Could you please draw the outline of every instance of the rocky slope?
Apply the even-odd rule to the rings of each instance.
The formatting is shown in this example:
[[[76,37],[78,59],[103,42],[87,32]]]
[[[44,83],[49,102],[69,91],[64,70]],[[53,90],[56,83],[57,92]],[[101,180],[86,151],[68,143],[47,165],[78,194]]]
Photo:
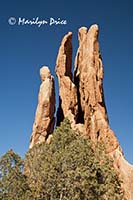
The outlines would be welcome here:
[[[66,117],[70,120],[72,128],[78,131],[95,142],[101,141],[105,146],[107,153],[113,157],[114,161],[114,165],[119,172],[123,180],[123,186],[125,190],[127,200],[133,200],[133,166],[128,163],[124,158],[122,150],[120,145],[114,133],[110,128],[104,99],[103,84],[103,67],[102,60],[99,47],[98,36],[99,31],[97,25],[92,25],[89,29],[82,27],[80,28],[78,33],[79,43],[79,47],[76,54],[75,63],[74,73],[72,73],[72,33],[70,32],[63,37],[61,44],[58,54],[56,64],[56,73],[58,78],[59,86],[59,107],[57,113],[57,125],[60,125],[61,121]],[[38,103],[34,125],[30,144],[30,148],[34,146],[36,143],[40,143],[45,141],[49,142],[52,132],[54,128],[54,117],[55,99],[54,82],[52,77],[48,68],[44,67],[41,70],[42,85],[41,83],[40,89]]]

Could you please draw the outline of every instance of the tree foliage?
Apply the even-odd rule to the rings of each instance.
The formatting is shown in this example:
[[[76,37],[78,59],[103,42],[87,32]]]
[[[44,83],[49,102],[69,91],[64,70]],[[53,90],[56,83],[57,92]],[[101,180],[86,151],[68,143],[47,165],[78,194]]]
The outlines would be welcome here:
[[[104,149],[101,144],[94,145],[91,141],[87,140],[82,136],[72,130],[70,126],[69,121],[65,119],[61,126],[56,129],[53,135],[52,141],[50,145],[46,144],[41,144],[34,147],[27,153],[25,161],[25,165],[27,169],[28,179],[28,183],[31,187],[34,192],[34,196],[41,200],[45,199],[48,200],[72,200],[70,199],[77,200],[122,200],[121,182],[118,177],[118,176],[113,167],[113,164],[110,158],[105,155]]]
[[[59,128],[57,128],[54,132],[52,140],[50,145],[45,143],[36,145],[31,149],[27,152],[24,162],[24,164],[20,157],[11,150],[1,157],[0,162],[0,200],[122,200],[123,194],[121,188],[121,182],[116,172],[113,167],[113,164],[110,158],[106,155],[104,151],[104,147],[100,144],[93,144],[91,141],[87,140],[82,136],[75,132],[71,129],[69,121],[66,118]]]
[[[9,150],[5,155],[0,158],[0,200],[24,200],[28,199],[28,193],[30,193],[30,190],[26,181],[26,177],[23,173],[23,170],[24,166],[23,162],[19,156],[12,151],[14,150]]]

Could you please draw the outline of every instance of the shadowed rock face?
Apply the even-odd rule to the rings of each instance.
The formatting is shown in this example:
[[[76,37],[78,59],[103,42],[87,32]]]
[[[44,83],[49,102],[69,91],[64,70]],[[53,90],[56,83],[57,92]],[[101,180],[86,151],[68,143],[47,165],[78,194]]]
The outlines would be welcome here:
[[[53,77],[52,77],[49,69],[47,68],[49,67],[42,67],[40,70],[40,74],[42,82],[40,88],[39,94],[38,97],[38,102],[35,119],[34,123],[33,128],[32,134],[30,142],[30,148],[32,148],[35,144],[40,143],[41,143],[47,140],[50,134],[53,132],[54,128],[55,118],[54,119],[55,105],[55,94],[54,81]]]

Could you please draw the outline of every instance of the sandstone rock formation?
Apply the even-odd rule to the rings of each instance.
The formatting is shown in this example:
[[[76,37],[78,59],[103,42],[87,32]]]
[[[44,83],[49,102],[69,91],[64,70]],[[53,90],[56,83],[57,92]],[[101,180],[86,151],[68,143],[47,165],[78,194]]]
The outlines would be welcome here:
[[[71,122],[71,123],[75,122],[78,110],[77,99],[77,95],[76,88],[73,82],[72,77],[72,37],[72,33],[70,32],[66,35],[65,35],[63,39],[60,47],[59,50],[56,63],[56,73],[58,78],[59,84],[59,106],[57,114],[57,125],[59,125],[62,120],[67,117]]]
[[[59,105],[57,113],[57,125],[60,125],[60,122],[66,117],[70,120],[72,128],[78,130],[81,134],[97,143],[99,141],[105,144],[106,152],[113,157],[115,167],[118,171],[123,180],[123,187],[126,193],[126,198],[122,200],[133,200],[133,166],[128,163],[125,159],[120,145],[114,133],[110,128],[104,99],[103,84],[103,69],[102,58],[101,58],[98,40],[98,34],[99,30],[97,25],[92,25],[89,30],[87,28],[83,27],[79,29],[78,37],[79,39],[79,48],[78,48],[75,60],[74,77],[72,71],[72,33],[70,32],[66,35],[64,37],[61,43],[58,54],[56,64],[56,74],[58,78],[59,86]],[[55,103],[54,82],[49,70],[47,67],[43,67],[40,71],[42,82],[39,93],[37,110],[30,144],[31,149],[35,144],[43,142],[47,140],[48,144],[50,142],[51,134],[54,128],[54,124],[55,120],[54,115],[55,107]]]
[[[105,146],[107,154],[108,153],[113,157],[114,161],[114,166],[119,172],[123,180],[123,188],[125,188],[126,196],[125,200],[133,200],[133,177],[133,167],[125,160],[119,143],[114,133],[110,128],[105,104],[104,100],[103,83],[103,69],[102,58],[101,58],[98,40],[98,34],[99,30],[97,25],[92,25],[88,31],[87,28],[83,27],[79,29],[79,46],[76,57],[75,62],[74,76],[74,80],[71,72],[72,54],[71,33],[68,33],[63,39],[59,51],[56,64],[56,73],[58,77],[59,84],[60,102],[58,110],[57,121],[58,121],[57,126],[66,116],[71,122],[72,128],[77,129],[84,135],[89,138],[95,142],[101,141]]]
[[[55,95],[54,80],[52,76],[48,67],[42,67],[40,70],[40,74],[42,82],[39,93],[38,98],[38,102],[35,119],[34,123],[33,128],[32,134],[30,142],[30,148],[32,148],[35,144],[45,142],[43,141],[49,140],[48,138],[53,131],[55,122],[54,111],[55,113]]]
[[[100,52],[98,40],[98,26],[96,25],[92,25],[88,31],[87,28],[83,27],[79,29],[79,46],[76,57],[75,64],[75,73],[74,82],[77,86],[79,102],[78,102],[80,110],[79,114],[79,118],[83,118],[82,120],[84,124],[85,128],[85,134],[94,141],[100,141],[106,144],[106,148],[108,152],[111,152],[119,146],[118,140],[116,138],[113,132],[110,128],[108,123],[108,119],[107,115],[106,108],[104,101],[104,97],[102,81],[103,79],[103,66],[101,57]]]
[[[133,166],[127,162],[125,158],[124,157],[124,156],[119,149],[120,148],[115,149],[111,154],[111,155],[113,158],[114,162],[114,166],[118,172],[123,183],[122,184],[123,190],[124,188],[125,195],[123,200],[133,200]]]
[[[106,144],[107,151],[111,152],[119,146],[118,140],[116,138],[113,132],[110,128],[108,123],[108,119],[105,105],[104,101],[104,97],[102,84],[103,76],[103,67],[101,57],[99,52],[98,35],[98,25],[93,25],[87,32],[87,28],[83,27],[79,29],[79,46],[76,57],[75,62],[75,70],[74,81],[73,83],[72,68],[72,34],[70,31],[63,39],[59,51],[56,64],[56,73],[58,78],[59,84],[59,95],[60,99],[58,111],[57,116],[57,124],[58,126],[65,116],[70,120],[72,124],[72,128],[77,129],[85,135],[95,141],[101,141]]]

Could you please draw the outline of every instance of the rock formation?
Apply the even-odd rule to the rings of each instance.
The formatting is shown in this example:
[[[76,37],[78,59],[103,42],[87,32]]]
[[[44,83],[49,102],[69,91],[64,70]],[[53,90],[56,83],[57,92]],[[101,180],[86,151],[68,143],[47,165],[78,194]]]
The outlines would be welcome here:
[[[72,33],[68,33],[63,39],[59,50],[56,65],[56,73],[58,78],[59,84],[59,98],[60,96],[57,118],[57,124],[58,126],[65,116],[70,120],[72,124],[72,128],[77,129],[85,135],[95,141],[100,141],[106,144],[107,151],[111,152],[119,146],[119,144],[113,132],[110,128],[108,123],[108,119],[105,105],[104,100],[103,88],[102,84],[103,76],[103,67],[101,57],[99,52],[98,35],[98,25],[93,25],[87,32],[87,28],[83,27],[79,29],[79,46],[76,57],[75,62],[75,70],[74,81],[73,83],[72,68]]]
[[[79,39],[79,48],[78,48],[75,60],[74,77],[72,71],[72,33],[70,32],[66,35],[64,37],[61,43],[58,54],[56,64],[56,74],[58,78],[59,86],[59,105],[57,113],[57,127],[63,119],[67,117],[70,121],[73,129],[78,131],[87,138],[89,138],[96,143],[100,141],[105,145],[106,152],[113,157],[115,167],[118,171],[123,180],[123,187],[126,193],[126,198],[122,200],[133,200],[133,166],[128,163],[124,158],[122,150],[118,141],[114,133],[110,128],[104,99],[103,84],[103,69],[102,58],[101,58],[98,40],[98,34],[99,30],[97,25],[92,25],[88,31],[87,28],[83,27],[79,29],[78,37]],[[33,130],[31,139],[30,148],[37,143],[40,143],[45,141],[49,142],[50,140],[51,134],[54,128],[54,122],[55,98],[53,77],[52,77],[48,68],[43,66],[40,71],[42,82],[40,89],[36,114],[35,121],[33,126]]]
[[[77,99],[77,95],[76,88],[73,82],[72,73],[72,34],[70,31],[63,39],[61,44],[57,58],[56,65],[56,73],[58,78],[59,84],[59,106],[57,114],[57,125],[59,125],[62,120],[67,117],[71,122],[71,123],[75,122],[78,110]]]
[[[133,167],[125,160],[119,143],[114,133],[110,128],[104,99],[103,84],[103,69],[102,58],[101,58],[98,40],[98,34],[99,30],[97,25],[92,25],[88,31],[85,27],[80,28],[78,36],[79,38],[79,47],[76,54],[74,74],[74,80],[71,72],[72,54],[72,49],[71,38],[72,34],[68,33],[63,39],[59,50],[56,65],[56,73],[58,78],[59,84],[59,90],[60,102],[58,110],[57,121],[58,121],[57,125],[62,121],[64,117],[67,117],[71,122],[73,129],[78,129],[81,133],[95,142],[101,141],[105,146],[107,154],[108,153],[113,157],[114,161],[114,165],[119,172],[123,180],[123,184],[126,192],[126,200],[133,200],[133,178],[131,178],[133,171]]]
[[[40,70],[40,74],[42,82],[39,93],[38,98],[38,102],[35,119],[34,123],[33,128],[32,134],[30,142],[30,148],[32,148],[35,144],[40,143],[41,143],[47,140],[49,141],[50,134],[53,132],[55,121],[54,113],[55,111],[55,93],[54,82],[53,75],[52,77],[48,67],[42,67]]]
[[[106,108],[104,101],[104,97],[102,81],[103,79],[103,66],[101,57],[100,52],[98,40],[98,26],[93,24],[87,32],[87,28],[83,27],[79,29],[79,46],[76,57],[75,64],[75,74],[74,81],[77,86],[79,102],[78,103],[81,111],[79,113],[79,118],[81,117],[84,119],[79,119],[84,122],[85,130],[85,134],[94,141],[100,141],[106,144],[106,148],[108,152],[111,152],[119,146],[119,144],[113,132],[110,128],[108,123],[108,119],[107,115]]]

